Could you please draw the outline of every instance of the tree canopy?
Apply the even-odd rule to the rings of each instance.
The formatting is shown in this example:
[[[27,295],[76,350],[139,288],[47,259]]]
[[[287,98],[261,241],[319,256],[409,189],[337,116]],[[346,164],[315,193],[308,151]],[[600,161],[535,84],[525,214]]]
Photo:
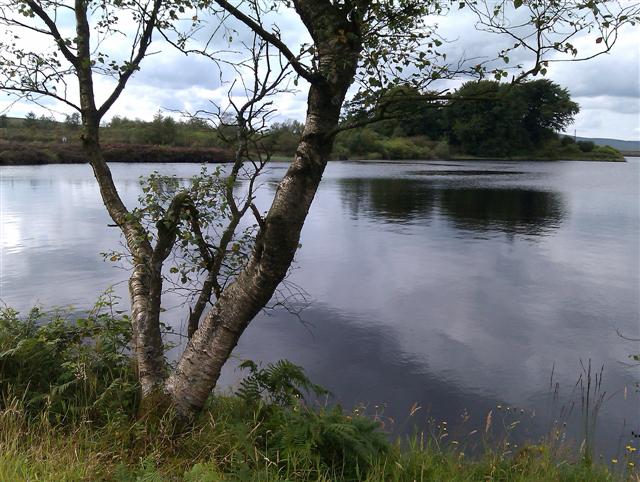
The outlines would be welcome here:
[[[445,96],[429,91],[421,92],[418,88],[408,85],[395,86],[381,93],[375,107],[368,110],[362,109],[357,96],[346,109],[346,122],[367,124],[367,119],[384,118],[384,120],[369,125],[368,130],[344,136],[346,147],[357,153],[376,152],[375,142],[385,138],[421,136],[433,141],[444,140],[463,153],[484,156],[506,156],[529,153],[536,150],[570,125],[579,111],[579,105],[571,100],[569,92],[547,78],[508,84],[492,80],[470,81],[465,83],[457,90]]]
[[[548,80],[543,79],[514,85],[500,84],[494,81],[468,82],[454,93],[447,108],[442,111],[450,142],[454,145],[458,145],[467,153],[477,155],[510,155],[529,151],[538,146],[541,142],[554,136],[556,132],[563,130],[572,123],[575,115],[579,110],[579,106],[571,100],[567,90]]]

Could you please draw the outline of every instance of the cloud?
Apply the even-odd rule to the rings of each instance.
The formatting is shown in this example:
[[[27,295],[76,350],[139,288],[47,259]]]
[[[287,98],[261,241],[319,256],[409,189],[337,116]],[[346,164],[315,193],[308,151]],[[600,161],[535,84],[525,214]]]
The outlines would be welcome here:
[[[551,63],[548,77],[568,89],[582,108],[574,127],[585,136],[614,137],[629,139],[640,139],[640,51],[637,47],[636,32],[629,28],[620,31],[620,38],[612,53],[584,62]],[[215,63],[201,56],[184,56],[156,35],[151,50],[155,53],[143,61],[140,71],[136,73],[106,119],[116,115],[145,119],[151,119],[157,110],[192,111],[211,108],[211,102],[225,104],[230,83],[240,77],[228,65]],[[460,58],[480,60],[494,58],[500,50],[514,44],[510,38],[476,30],[476,18],[469,11],[452,11],[448,16],[430,19],[439,24],[439,33],[451,43],[445,43],[448,61],[455,63]],[[211,32],[218,20],[209,16],[207,26],[195,33],[192,47],[197,48],[208,43],[211,50],[227,52],[221,55],[229,60],[247,57],[241,53],[241,42],[250,43],[253,36],[237,22],[231,22],[229,30],[220,30],[210,39]],[[288,8],[264,17],[266,24],[278,29],[284,41],[296,52],[301,44],[309,41],[308,33],[295,13]],[[306,109],[306,84],[301,82],[297,93],[281,94],[274,104],[278,110],[276,118],[280,120],[288,118],[303,120]],[[106,40],[100,49],[114,56],[129,51],[129,38],[124,34]],[[598,46],[592,37],[584,36],[574,41],[581,55],[593,52]],[[96,79],[96,93],[103,100],[113,87],[113,81],[105,78]],[[521,63],[531,66],[531,60],[524,50],[510,52],[510,65]],[[22,115],[31,110],[43,113],[41,108],[19,103],[10,110],[10,114]],[[238,82],[232,95],[239,96],[240,83]],[[130,33],[132,25],[123,24],[123,30]],[[458,80],[446,86],[454,88],[460,85]],[[9,105],[0,98],[0,109]],[[520,16],[524,15],[523,10],[515,13]],[[229,36],[233,37],[233,42],[229,44]],[[229,83],[223,85],[221,78]]]
[[[161,52],[146,58],[142,65],[140,72],[136,77],[136,83],[145,85],[152,88],[181,90],[186,87],[199,87],[208,88],[217,84],[218,68],[213,62],[202,57],[188,57],[174,49],[166,48]]]
[[[640,115],[636,112],[623,113],[614,109],[599,107],[593,107],[588,104],[586,108],[583,107],[580,112],[576,117],[575,123],[566,130],[570,133],[576,132],[578,136],[585,137],[596,137],[613,138],[627,140],[636,140],[640,139]],[[637,101],[635,106],[638,107]]]
[[[611,53],[605,54],[585,62],[571,62],[559,63],[552,66],[551,73],[553,79],[569,89],[573,97],[600,97],[604,96],[617,97],[626,97],[634,99],[637,103],[640,98],[640,50],[637,43],[636,33],[629,29],[624,29],[619,40]],[[576,44],[579,51],[595,51],[593,38],[582,38]]]

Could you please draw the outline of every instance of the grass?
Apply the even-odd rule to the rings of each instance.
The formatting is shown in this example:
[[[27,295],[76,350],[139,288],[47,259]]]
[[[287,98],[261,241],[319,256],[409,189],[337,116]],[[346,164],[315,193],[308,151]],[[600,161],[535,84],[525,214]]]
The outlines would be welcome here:
[[[323,389],[309,382],[302,369],[284,360],[264,367],[249,361],[241,365],[248,372],[234,394],[212,396],[205,410],[188,430],[178,432],[170,411],[151,420],[137,418],[139,400],[134,368],[129,357],[130,321],[122,311],[117,311],[108,292],[84,318],[71,318],[68,313],[33,310],[24,317],[9,308],[0,309],[0,481],[177,481],[194,482],[233,481],[560,481],[639,481],[636,446],[628,445],[623,457],[609,465],[594,462],[583,453],[557,443],[558,437],[526,446],[490,442],[491,411],[480,435],[480,447],[463,438],[447,443],[445,423],[433,432],[390,442],[376,419],[336,407],[308,405],[304,400],[307,393],[323,394]]]
[[[607,468],[559,458],[545,445],[531,445],[509,455],[497,448],[469,461],[461,449],[439,447],[431,440],[415,437],[405,446],[390,445],[384,453],[369,459],[359,467],[327,466],[319,452],[301,450],[279,452],[268,448],[269,436],[262,440],[261,425],[266,422],[254,413],[249,413],[238,397],[216,397],[190,432],[177,437],[170,430],[170,424],[150,429],[139,421],[115,420],[99,427],[87,421],[66,425],[55,425],[45,417],[30,421],[16,400],[0,413],[0,481],[86,481],[106,480],[129,481],[198,481],[239,480],[272,481],[280,480],[323,481],[346,480],[383,481],[594,481],[639,480],[637,472],[613,473]],[[281,426],[280,431],[292,430],[291,426]]]

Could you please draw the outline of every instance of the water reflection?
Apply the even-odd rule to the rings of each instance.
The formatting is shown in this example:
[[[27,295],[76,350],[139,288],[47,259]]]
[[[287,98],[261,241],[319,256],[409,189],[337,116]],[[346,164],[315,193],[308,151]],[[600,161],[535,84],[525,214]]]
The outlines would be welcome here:
[[[551,229],[557,229],[565,216],[567,209],[562,197],[559,193],[526,189],[467,188],[442,189],[440,193],[440,202],[441,212],[447,216],[456,226],[462,229],[484,231],[492,231],[497,230],[511,234],[539,235],[546,234]]]
[[[365,179],[359,178],[353,179],[338,179],[342,198],[352,216],[357,218],[360,214],[383,219],[384,221],[405,223],[417,218],[424,220],[428,220],[432,214],[436,196],[436,191],[420,180],[400,178],[377,178]]]
[[[579,439],[582,434],[581,412],[577,408],[568,415],[566,411],[570,403],[579,403],[579,393],[571,390],[573,384],[557,386],[554,402],[554,387],[544,386],[536,387],[536,396],[523,405],[514,406],[512,401],[501,396],[509,391],[492,370],[475,371],[476,384],[464,384],[454,373],[442,367],[457,365],[460,358],[467,359],[466,347],[451,339],[435,334],[432,343],[425,344],[423,354],[407,353],[406,346],[391,327],[380,327],[376,321],[351,312],[340,311],[318,302],[302,312],[304,324],[296,317],[282,310],[270,315],[260,314],[247,329],[234,353],[234,359],[224,367],[221,377],[221,386],[236,387],[242,373],[236,369],[241,359],[249,358],[267,363],[286,358],[304,367],[310,378],[332,391],[329,401],[351,408],[363,403],[368,413],[382,413],[386,430],[395,435],[412,433],[416,430],[430,430],[429,420],[448,421],[451,438],[460,436],[467,442],[466,450],[472,451],[475,444],[482,443],[487,413],[492,410],[495,424],[493,435],[502,437],[509,422],[519,421],[509,434],[510,442],[532,441],[548,435],[554,419],[566,422],[568,435]],[[636,420],[625,420],[624,413],[631,414],[638,397],[625,398],[620,392],[609,396],[607,410],[616,409],[618,416],[609,418],[597,428],[600,441],[614,441],[622,434],[628,435]],[[517,346],[504,345],[503,358],[518,363]],[[429,360],[435,344],[441,345],[437,359]],[[603,444],[598,448],[614,454],[616,447]],[[412,408],[420,407],[413,418],[408,416]],[[480,435],[468,436],[476,429]],[[576,372],[574,382],[580,375]]]
[[[456,183],[436,183],[426,180],[406,178],[351,178],[338,180],[342,200],[348,212],[355,218],[362,216],[374,217],[392,223],[428,222],[437,214],[442,215],[458,229],[491,232],[499,231],[509,234],[542,235],[558,227],[567,213],[567,206],[560,193],[519,187],[510,188],[506,187],[496,188],[489,186],[460,186]],[[487,175],[518,174],[511,171],[488,171]],[[467,171],[432,171],[432,173],[452,173],[468,175]],[[483,171],[470,171],[475,173]]]
[[[349,408],[365,402],[369,413],[379,410],[391,423],[386,427],[393,433],[411,432],[413,423],[417,422],[420,429],[425,429],[428,416],[440,420],[454,420],[467,411],[475,428],[479,426],[486,413],[496,405],[494,397],[458,385],[447,378],[445,373],[432,368],[422,359],[417,359],[404,352],[404,348],[397,338],[394,330],[370,326],[356,313],[341,312],[318,302],[302,312],[303,322],[283,310],[272,316],[260,315],[247,329],[234,353],[236,360],[224,368],[221,381],[226,387],[236,384],[240,376],[236,368],[239,359],[249,358],[272,362],[284,357],[304,367],[312,379],[332,392],[331,401]],[[408,414],[414,403],[421,407],[419,414],[408,423]],[[457,356],[454,351],[449,351],[451,357]],[[274,345],[280,347],[276,353],[273,349]],[[286,344],[282,344],[283,339],[289,340]]]

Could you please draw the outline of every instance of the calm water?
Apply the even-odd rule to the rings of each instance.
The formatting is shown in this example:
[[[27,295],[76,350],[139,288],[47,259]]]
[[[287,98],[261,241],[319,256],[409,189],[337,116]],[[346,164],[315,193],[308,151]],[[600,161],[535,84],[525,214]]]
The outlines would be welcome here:
[[[427,419],[446,420],[455,428],[466,410],[470,418],[459,430],[463,434],[483,425],[490,409],[498,426],[506,407],[516,407],[521,424],[513,431],[515,439],[540,436],[571,401],[578,403],[568,421],[570,435],[580,437],[580,390],[574,386],[588,358],[599,368],[603,363],[606,401],[598,422],[599,449],[606,454],[616,453],[640,427],[639,396],[634,388],[640,369],[625,366],[629,354],[640,352],[637,342],[623,340],[617,333],[640,339],[640,158],[624,163],[443,162],[333,163],[329,165],[305,227],[291,280],[307,291],[309,304],[301,319],[280,310],[259,316],[244,335],[235,356],[267,361],[287,358],[305,367],[313,380],[331,389],[337,402],[349,407],[365,401],[370,412],[382,411],[390,431],[407,433],[414,424],[424,428]],[[111,283],[124,295],[127,272],[102,261],[99,253],[116,248],[120,235],[110,224],[88,166],[0,167],[2,267],[0,299],[24,311],[34,305],[73,305],[81,310]],[[200,170],[198,165],[113,165],[114,178],[130,203],[138,196],[138,176],[155,170],[185,176]],[[261,208],[265,209],[274,184],[284,173],[285,165],[275,165],[267,174]],[[168,299],[166,320],[179,328],[187,316],[172,307],[178,300]],[[233,385],[240,375],[230,366],[223,375],[223,386]],[[550,383],[551,372],[559,390],[555,401]],[[407,414],[415,402],[420,408],[410,420]]]

